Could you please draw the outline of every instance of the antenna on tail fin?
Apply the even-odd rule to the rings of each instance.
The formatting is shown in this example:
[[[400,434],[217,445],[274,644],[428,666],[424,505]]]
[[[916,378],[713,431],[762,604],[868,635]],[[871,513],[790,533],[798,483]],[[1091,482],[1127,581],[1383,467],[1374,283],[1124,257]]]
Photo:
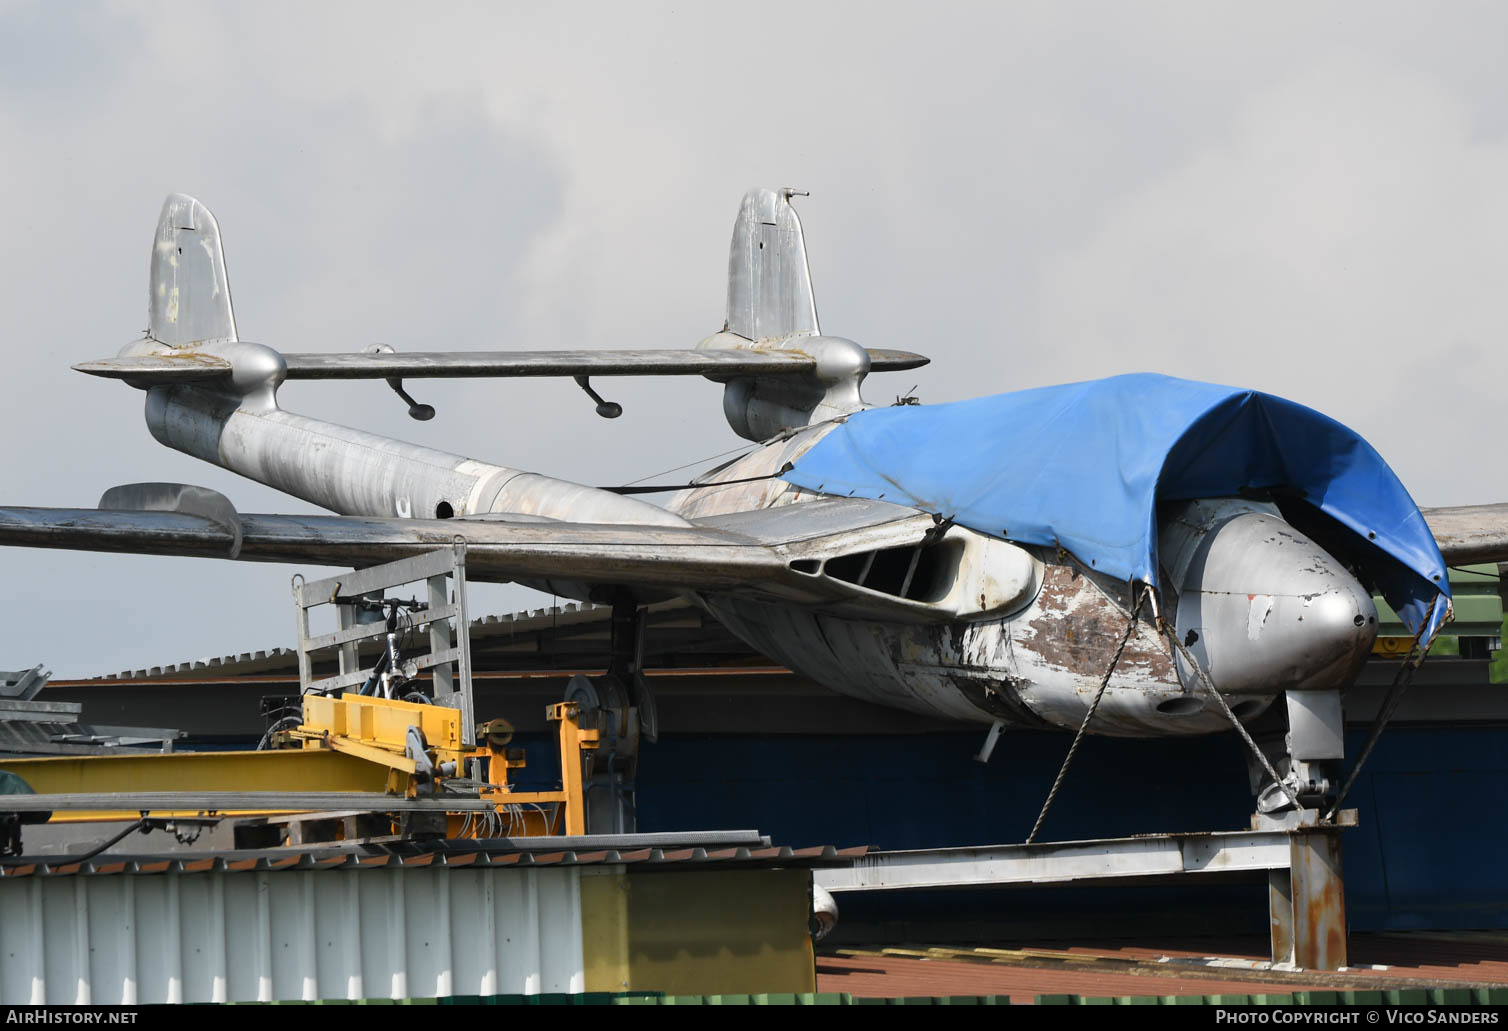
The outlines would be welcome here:
[[[195,198],[174,193],[166,198],[158,222],[150,265],[148,319],[148,337],[171,347],[180,348],[208,340],[238,340],[233,312],[219,227],[212,213]]]

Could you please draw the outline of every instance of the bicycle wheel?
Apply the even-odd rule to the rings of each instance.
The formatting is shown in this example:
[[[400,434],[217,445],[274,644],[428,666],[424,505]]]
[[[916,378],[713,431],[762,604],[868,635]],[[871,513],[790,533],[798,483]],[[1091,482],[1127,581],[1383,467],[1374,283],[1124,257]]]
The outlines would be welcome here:
[[[302,717],[297,715],[283,717],[274,722],[266,731],[259,742],[256,750],[272,750],[274,746],[274,741],[277,735],[300,726],[303,722]]]

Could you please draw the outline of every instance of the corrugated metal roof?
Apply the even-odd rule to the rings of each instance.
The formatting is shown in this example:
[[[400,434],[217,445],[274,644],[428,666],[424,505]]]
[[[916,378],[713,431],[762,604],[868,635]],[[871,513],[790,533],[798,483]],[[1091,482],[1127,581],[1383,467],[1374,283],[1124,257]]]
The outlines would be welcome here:
[[[474,868],[602,865],[653,866],[665,864],[708,864],[803,865],[851,861],[868,853],[868,846],[840,849],[830,845],[796,848],[782,846],[709,848],[701,847],[533,851],[521,849],[504,851],[460,850],[452,843],[450,847],[402,854],[312,848],[299,850],[279,849],[222,853],[125,857],[106,854],[85,862],[71,862],[65,858],[43,859],[0,866],[0,879],[33,877],[132,875],[220,872],[231,873],[272,871],[444,867]]]
[[[168,663],[87,678],[98,681],[131,680],[186,676],[212,671],[228,674],[246,674],[283,670],[297,663],[297,650],[283,647]],[[469,622],[473,638],[516,632],[534,631],[547,627],[605,620],[611,614],[611,606],[568,603],[562,606],[524,610],[514,613],[482,616]],[[317,658],[335,656],[334,648],[313,653]]]
[[[297,651],[291,648],[272,648],[182,661],[99,675],[79,682],[104,682],[197,677],[208,674],[240,676],[297,670]],[[479,617],[470,622],[473,646],[478,647],[499,638],[601,624],[605,636],[612,607],[587,603],[567,603],[563,605]],[[647,607],[650,613],[657,615],[682,611],[700,613],[687,601],[675,599]],[[335,661],[337,652],[334,647],[312,652],[316,664]]]

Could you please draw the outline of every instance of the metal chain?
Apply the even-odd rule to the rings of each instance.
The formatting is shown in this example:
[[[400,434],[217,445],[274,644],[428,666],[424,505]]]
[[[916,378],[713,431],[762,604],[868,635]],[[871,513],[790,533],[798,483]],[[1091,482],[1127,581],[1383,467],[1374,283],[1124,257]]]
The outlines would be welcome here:
[[[1350,772],[1340,788],[1335,802],[1326,817],[1332,819],[1349,793],[1387,724],[1395,713],[1405,692],[1411,684],[1415,673],[1427,655],[1428,647],[1420,648],[1421,636],[1433,617],[1435,607],[1438,603],[1438,596],[1426,614],[1414,636],[1408,655],[1396,674],[1362,749]]]
[[[1053,805],[1070,766],[1101,701],[1114,671],[1137,626],[1140,609],[1151,590],[1148,586],[1138,598],[1131,612],[1125,632],[1102,678],[1097,692],[1076,733],[1075,737],[1061,766],[1030,833],[1025,840],[1026,845],[1033,843],[1042,826],[1046,816]]]
[[[1275,783],[1295,808],[1300,810],[1304,808],[1288,785],[1278,776],[1274,767],[1252,738],[1195,658],[1177,638],[1175,629],[1166,625],[1165,630],[1169,640],[1193,670],[1210,695],[1214,698],[1226,717]]]

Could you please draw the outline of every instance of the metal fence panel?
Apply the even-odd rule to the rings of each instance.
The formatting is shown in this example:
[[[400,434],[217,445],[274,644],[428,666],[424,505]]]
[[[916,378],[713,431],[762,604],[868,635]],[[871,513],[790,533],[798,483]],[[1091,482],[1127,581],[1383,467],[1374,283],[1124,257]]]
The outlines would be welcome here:
[[[578,870],[574,867],[520,870],[391,867],[379,870],[305,870],[26,878],[0,883],[0,923],[8,946],[0,950],[0,1003],[126,1005],[155,1003],[387,998],[440,998],[458,995],[580,993],[585,989]]]

